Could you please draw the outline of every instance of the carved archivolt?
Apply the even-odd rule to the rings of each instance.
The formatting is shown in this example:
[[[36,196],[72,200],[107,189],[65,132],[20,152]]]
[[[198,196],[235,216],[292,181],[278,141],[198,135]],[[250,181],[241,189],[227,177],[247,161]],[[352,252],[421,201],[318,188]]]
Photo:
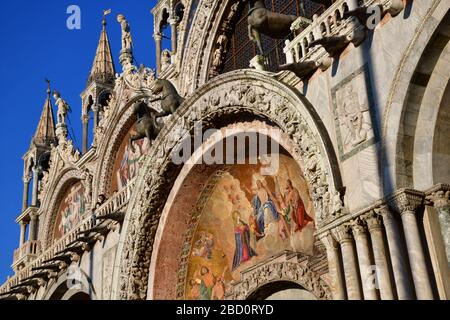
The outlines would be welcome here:
[[[202,83],[198,75],[201,69],[207,69],[209,64],[209,56],[205,58],[205,49],[209,42],[211,50],[215,39],[215,33],[211,37],[211,32],[215,29],[213,24],[219,24],[221,20],[216,17],[220,12],[222,15],[230,0],[221,1],[207,0],[202,0],[199,4],[192,22],[183,55],[183,62],[180,74],[182,78],[180,82],[182,95],[187,95],[192,92]]]
[[[109,113],[106,121],[99,126],[96,134],[95,145],[99,148],[97,152],[99,156],[99,160],[95,175],[98,186],[95,191],[94,199],[100,194],[106,194],[108,189],[115,160],[116,154],[126,134],[133,123],[134,118],[131,106],[137,101],[143,99],[150,99],[154,98],[150,88],[154,80],[154,75],[151,69],[141,67],[137,70],[127,72],[122,76],[116,80],[116,85],[113,92],[113,97],[108,106]],[[157,111],[161,111],[159,103],[154,103],[149,106]]]
[[[233,284],[226,294],[226,300],[243,300],[247,299],[255,292],[259,289],[271,283],[282,281],[287,281],[295,283],[299,285],[314,295],[316,298],[326,300],[331,300],[331,292],[329,288],[326,284],[317,274],[310,270],[306,265],[295,262],[290,262],[286,261],[266,264],[260,266],[242,275],[241,281]]]
[[[232,72],[218,77],[200,89],[182,105],[167,123],[153,145],[145,160],[137,181],[135,192],[131,198],[116,262],[118,266],[114,280],[117,287],[117,299],[146,299],[150,259],[155,235],[161,213],[177,175],[181,169],[181,165],[175,165],[172,161],[172,153],[178,150],[185,138],[184,132],[192,132],[194,125],[201,121],[204,130],[234,123],[244,115],[271,122],[289,136],[294,145],[293,157],[299,164],[306,177],[314,204],[319,228],[342,213],[342,204],[331,200],[336,192],[335,179],[340,173],[333,172],[329,160],[328,150],[320,132],[304,101],[293,89],[262,73],[250,70]]]

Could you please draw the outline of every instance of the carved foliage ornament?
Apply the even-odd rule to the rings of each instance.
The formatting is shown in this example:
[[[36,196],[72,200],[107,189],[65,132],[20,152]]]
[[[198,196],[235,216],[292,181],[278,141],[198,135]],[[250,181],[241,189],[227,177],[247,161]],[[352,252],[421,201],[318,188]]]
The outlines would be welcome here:
[[[331,299],[331,293],[324,281],[307,267],[296,262],[280,262],[261,266],[253,270],[248,274],[239,282],[234,284],[226,295],[226,299],[231,300],[245,300],[257,289],[267,284],[278,281],[288,281],[297,283],[320,299]]]
[[[323,209],[324,198],[334,192],[334,186],[330,186],[331,169],[326,164],[324,149],[317,140],[319,135],[314,133],[299,111],[299,107],[302,103],[298,96],[287,87],[272,79],[253,71],[237,71],[215,79],[207,85],[198,93],[186,101],[167,124],[152,145],[152,149],[146,157],[144,165],[137,180],[136,189],[142,192],[133,195],[127,214],[128,220],[125,226],[123,249],[119,258],[121,264],[119,272],[118,299],[146,299],[149,267],[153,243],[160,216],[167,197],[181,167],[175,166],[171,160],[173,151],[177,150],[184,140],[180,131],[191,132],[196,122],[202,120],[203,129],[212,128],[221,119],[228,119],[232,116],[238,116],[245,114],[267,119],[277,124],[291,139],[295,146],[292,156],[301,164],[301,158],[316,162],[301,166],[309,184],[316,212],[316,217],[319,227],[334,216]]]

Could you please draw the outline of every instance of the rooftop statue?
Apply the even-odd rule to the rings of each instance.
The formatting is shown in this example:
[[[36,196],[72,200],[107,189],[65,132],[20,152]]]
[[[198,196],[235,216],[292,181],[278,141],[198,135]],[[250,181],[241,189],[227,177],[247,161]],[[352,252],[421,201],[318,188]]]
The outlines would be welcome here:
[[[58,109],[57,112],[57,120],[58,124],[65,125],[68,112],[71,112],[71,109],[67,102],[63,99],[58,91],[53,91],[53,96],[56,101],[55,103]]]
[[[248,20],[249,36],[257,45],[261,55],[264,55],[264,51],[262,46],[261,33],[275,39],[282,39],[288,36],[292,24],[297,18],[297,16],[280,14],[270,11],[266,8],[263,0],[254,0],[249,3],[254,3],[249,12]]]
[[[127,51],[132,52],[133,44],[130,26],[124,15],[120,14],[117,17],[117,21],[120,23],[122,31],[122,50],[123,52]]]

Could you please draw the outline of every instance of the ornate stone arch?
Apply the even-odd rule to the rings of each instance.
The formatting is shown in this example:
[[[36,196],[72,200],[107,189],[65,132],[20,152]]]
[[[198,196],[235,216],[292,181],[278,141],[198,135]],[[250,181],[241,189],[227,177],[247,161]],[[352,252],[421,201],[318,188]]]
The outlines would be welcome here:
[[[248,272],[242,275],[241,281],[233,284],[230,290],[225,298],[235,300],[246,300],[255,296],[258,290],[266,286],[282,281],[291,282],[296,284],[313,294],[317,299],[324,300],[331,300],[332,298],[329,286],[322,280],[318,274],[313,271],[306,265],[295,261],[280,261],[266,264],[253,268]]]
[[[41,299],[48,300],[67,300],[71,297],[78,293],[82,293],[88,295],[91,300],[97,300],[97,294],[93,284],[92,280],[84,270],[78,269],[79,274],[78,274],[76,279],[79,283],[75,283],[76,286],[72,288],[69,288],[68,284],[74,280],[73,276],[69,275],[67,271],[61,274],[56,278],[47,284],[46,290],[42,295]]]
[[[442,181],[436,181],[438,175],[434,171],[436,158],[434,160],[434,144],[436,131],[439,130],[438,125],[438,116],[443,107],[448,106],[443,104],[447,102],[449,91],[450,71],[447,67],[450,61],[450,42],[448,42],[438,60],[431,76],[424,94],[418,117],[413,149],[414,150],[413,167],[413,178],[414,188],[418,190],[425,190]]]
[[[395,73],[393,84],[391,87],[385,109],[383,114],[382,127],[382,165],[384,172],[383,187],[385,194],[390,193],[400,186],[397,172],[401,169],[396,160],[401,134],[401,129],[402,117],[407,106],[407,102],[408,90],[423,54],[417,54],[418,52],[422,53],[430,42],[434,34],[450,7],[449,3],[437,0],[433,0],[433,3],[421,23],[417,29],[421,32],[416,32],[404,54],[399,66]]]
[[[212,53],[212,49],[217,36],[219,27],[229,5],[234,0],[213,1],[215,0],[202,0],[199,4],[192,22],[186,42],[180,74],[181,94],[186,95],[191,93],[200,86],[205,83],[209,69],[209,65],[210,57]]]
[[[94,196],[95,198],[100,194],[105,194],[107,190],[115,161],[115,157],[118,150],[129,129],[130,129],[134,122],[134,117],[131,106],[138,100],[151,97],[144,94],[138,94],[124,104],[118,111],[110,123],[98,144],[99,148],[98,152],[99,156],[99,160],[95,176],[97,177],[98,185]]]
[[[191,132],[198,121],[202,121],[202,129],[219,128],[236,122],[236,116],[263,120],[271,123],[287,135],[294,145],[292,156],[296,159],[307,159],[305,167],[302,168],[311,191],[319,227],[323,226],[342,214],[342,202],[333,207],[329,201],[331,195],[337,194],[341,187],[341,180],[335,155],[328,136],[313,109],[306,99],[294,89],[265,74],[252,70],[233,71],[218,77],[201,88],[186,101],[166,125],[154,143],[150,152],[145,161],[136,183],[136,187],[129,204],[116,260],[114,276],[115,296],[122,299],[146,299],[148,275],[153,243],[160,216],[170,190],[182,166],[172,163],[172,155],[184,141],[186,132]]]
[[[57,213],[58,207],[68,188],[75,183],[81,181],[82,177],[82,172],[74,168],[66,168],[58,175],[55,181],[57,181],[56,185],[51,189],[54,190],[48,200],[48,204],[44,207],[48,208],[45,216],[43,232],[42,233],[44,237],[42,243],[44,249],[48,248],[52,245],[53,237],[53,228],[56,222],[57,217]]]
[[[113,91],[113,98],[110,102],[108,107],[111,113],[105,121],[105,123],[100,123],[95,139],[98,147],[97,153],[99,161],[95,171],[95,178],[98,182],[96,188],[94,188],[94,193],[93,197],[97,198],[98,195],[106,192],[115,161],[115,156],[129,128],[132,126],[134,117],[132,113],[132,106],[137,100],[154,98],[150,87],[154,80],[151,74],[151,69],[140,69],[135,72],[126,73],[122,76],[116,79],[116,86]],[[154,110],[161,111],[159,104],[157,102],[150,105]]]

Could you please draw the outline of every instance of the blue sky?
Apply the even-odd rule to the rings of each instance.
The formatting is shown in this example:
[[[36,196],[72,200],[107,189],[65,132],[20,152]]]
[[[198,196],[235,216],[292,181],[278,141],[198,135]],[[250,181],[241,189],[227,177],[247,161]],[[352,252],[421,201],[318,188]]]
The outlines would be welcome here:
[[[2,14],[0,34],[2,42],[0,53],[0,95],[1,99],[0,140],[2,154],[0,158],[2,171],[0,199],[1,203],[0,220],[0,284],[4,282],[7,276],[13,274],[11,267],[13,251],[19,246],[19,227],[14,221],[21,209],[23,163],[21,158],[28,148],[40,116],[46,95],[45,77],[51,79],[53,89],[60,91],[63,97],[71,106],[73,111],[70,118],[77,143],[81,148],[81,101],[79,95],[83,91],[93,60],[100,34],[103,9],[112,9],[112,14],[108,16],[108,33],[117,69],[119,69],[118,54],[120,50],[120,28],[115,18],[118,13],[124,14],[131,25],[134,43],[135,59],[154,69],[155,59],[153,35],[153,19],[150,11],[158,0],[71,0],[54,0],[26,1],[0,1],[0,10]],[[66,12],[69,5],[78,5],[81,10],[81,30],[69,30],[65,24],[69,16]]]

